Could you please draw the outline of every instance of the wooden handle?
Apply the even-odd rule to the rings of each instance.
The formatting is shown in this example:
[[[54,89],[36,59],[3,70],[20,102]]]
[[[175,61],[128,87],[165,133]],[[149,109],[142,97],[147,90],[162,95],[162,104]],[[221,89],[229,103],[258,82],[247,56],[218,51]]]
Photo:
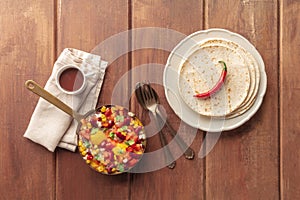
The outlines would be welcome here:
[[[46,100],[50,103],[54,105],[58,108],[60,109],[71,116],[74,117],[74,115],[75,111],[74,111],[67,105],[54,96],[48,92],[43,88],[36,83],[36,82],[32,80],[29,80],[25,82],[25,84],[26,88],[39,96]]]

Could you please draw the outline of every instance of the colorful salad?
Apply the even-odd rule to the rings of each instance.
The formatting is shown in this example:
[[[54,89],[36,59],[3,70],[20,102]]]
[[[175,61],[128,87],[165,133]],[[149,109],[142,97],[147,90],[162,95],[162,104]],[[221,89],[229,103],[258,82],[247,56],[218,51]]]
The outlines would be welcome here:
[[[81,120],[81,125],[79,131],[79,151],[86,162],[88,164],[95,170],[104,174],[119,174],[127,171],[134,167],[141,157],[145,150],[146,141],[146,137],[142,123],[135,117],[135,115],[123,107],[119,106],[102,106],[94,113]]]

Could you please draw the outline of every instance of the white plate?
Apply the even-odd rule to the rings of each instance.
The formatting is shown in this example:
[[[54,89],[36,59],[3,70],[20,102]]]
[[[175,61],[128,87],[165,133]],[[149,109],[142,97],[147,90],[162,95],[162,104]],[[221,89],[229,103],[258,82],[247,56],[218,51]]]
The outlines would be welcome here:
[[[265,71],[265,66],[261,56],[254,46],[245,38],[238,34],[222,29],[210,29],[196,32],[183,39],[173,50],[169,55],[163,76],[163,82],[165,90],[165,94],[168,102],[174,111],[184,122],[193,127],[198,128],[204,131],[215,132],[225,131],[234,129],[240,126],[250,119],[257,111],[261,105],[267,88],[267,77]],[[238,44],[252,54],[256,60],[260,68],[260,84],[258,94],[254,104],[247,112],[235,118],[229,119],[217,119],[200,115],[187,106],[180,96],[178,85],[178,70],[182,62],[186,59],[193,47],[203,41],[212,38],[218,38],[230,40]]]

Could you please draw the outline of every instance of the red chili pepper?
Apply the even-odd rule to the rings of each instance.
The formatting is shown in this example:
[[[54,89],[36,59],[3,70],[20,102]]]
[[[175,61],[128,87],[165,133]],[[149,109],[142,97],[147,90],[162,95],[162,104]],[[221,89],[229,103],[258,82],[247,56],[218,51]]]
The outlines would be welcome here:
[[[214,87],[208,91],[203,93],[195,94],[194,97],[201,98],[206,98],[210,96],[219,90],[223,84],[224,83],[227,72],[227,67],[225,62],[223,61],[219,61],[220,64],[221,62],[224,66],[222,73],[220,78]]]

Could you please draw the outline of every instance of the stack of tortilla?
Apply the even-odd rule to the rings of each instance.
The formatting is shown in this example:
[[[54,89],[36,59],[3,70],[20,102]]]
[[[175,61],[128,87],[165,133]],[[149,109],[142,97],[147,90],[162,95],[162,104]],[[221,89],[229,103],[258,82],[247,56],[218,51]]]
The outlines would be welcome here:
[[[180,94],[185,103],[194,111],[204,116],[213,117],[218,117],[233,118],[241,115],[251,108],[256,99],[259,87],[260,75],[258,63],[252,55],[238,44],[228,40],[216,38],[203,41],[192,48],[190,52],[183,62],[179,69],[179,88]],[[224,61],[227,66],[227,73],[224,84],[222,86],[218,91],[207,98],[198,98],[193,96],[194,94],[206,92],[210,90],[216,85],[220,78],[224,65],[218,61]]]

